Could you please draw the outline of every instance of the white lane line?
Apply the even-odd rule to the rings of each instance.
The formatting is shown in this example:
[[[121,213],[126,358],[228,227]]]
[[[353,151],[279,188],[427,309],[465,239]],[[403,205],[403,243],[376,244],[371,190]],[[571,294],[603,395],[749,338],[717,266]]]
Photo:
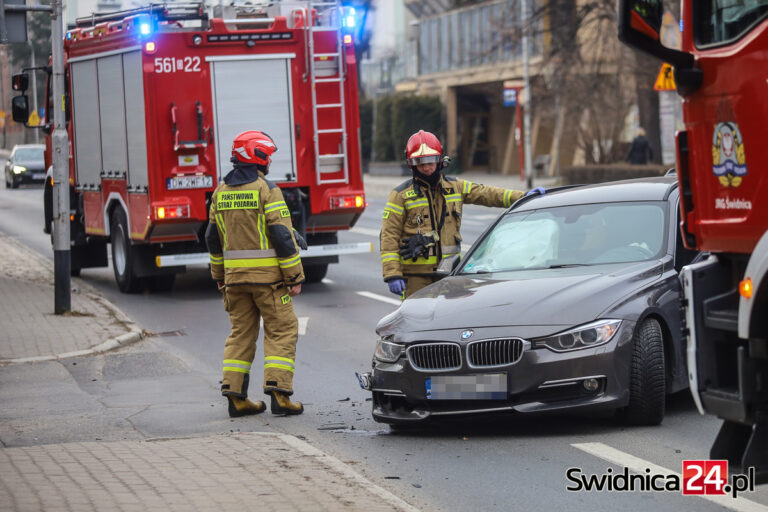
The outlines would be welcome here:
[[[310,317],[298,317],[298,334],[301,335],[306,335],[309,318]]]
[[[334,284],[334,281],[328,278],[323,278],[321,281],[322,283],[327,284]]]
[[[666,476],[677,475],[682,483],[682,474],[676,472],[613,448],[602,443],[578,443],[571,446],[619,466],[623,466],[638,474],[645,474],[645,469],[650,469],[653,474],[662,474]],[[768,507],[741,497],[734,499],[729,495],[718,496],[708,495],[695,495],[695,497],[705,499],[727,508],[741,512],[768,512]]]
[[[381,231],[375,229],[362,227],[354,227],[349,230],[350,232],[364,235],[371,236],[378,238]]]
[[[402,305],[402,300],[388,297],[369,292],[365,291],[357,291],[356,293],[361,296],[365,297],[382,302],[398,306]]]

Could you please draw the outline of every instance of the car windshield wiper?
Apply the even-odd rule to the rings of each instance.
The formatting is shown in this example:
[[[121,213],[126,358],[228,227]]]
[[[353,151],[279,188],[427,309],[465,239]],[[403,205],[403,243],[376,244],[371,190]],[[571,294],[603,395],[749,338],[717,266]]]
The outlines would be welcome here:
[[[569,268],[573,267],[588,266],[588,264],[582,263],[566,263],[562,264],[559,264],[551,265],[544,267],[540,267],[538,268],[545,269]]]
[[[484,274],[488,274],[492,273],[492,271],[484,270],[476,270],[478,271],[470,272],[461,272],[460,275],[465,275]]]

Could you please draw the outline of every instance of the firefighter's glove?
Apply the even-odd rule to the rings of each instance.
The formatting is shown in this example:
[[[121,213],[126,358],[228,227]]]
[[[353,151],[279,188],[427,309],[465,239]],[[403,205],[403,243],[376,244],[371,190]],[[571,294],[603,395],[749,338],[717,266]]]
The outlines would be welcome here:
[[[543,187],[539,186],[532,189],[528,191],[525,195],[525,196],[536,195],[538,194],[543,195],[546,193],[546,189]]]
[[[398,296],[402,295],[406,288],[405,283],[403,279],[393,279],[387,283],[389,288],[390,292]]]
[[[298,246],[301,250],[307,250],[307,243],[304,237],[295,229],[293,229],[294,236],[296,240],[296,242]]]
[[[428,249],[435,245],[435,238],[432,236],[425,236],[420,234],[416,234],[408,238],[404,239],[400,247],[399,254],[405,259],[411,258],[414,262],[421,256],[426,254]]]

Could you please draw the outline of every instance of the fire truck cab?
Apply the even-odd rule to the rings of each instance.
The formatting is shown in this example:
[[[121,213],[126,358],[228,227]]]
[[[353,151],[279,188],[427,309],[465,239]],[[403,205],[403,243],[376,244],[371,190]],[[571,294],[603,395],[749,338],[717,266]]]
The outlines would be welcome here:
[[[267,177],[282,188],[295,228],[305,236],[310,247],[302,253],[308,282],[322,280],[330,263],[337,262],[339,253],[372,252],[372,244],[337,244],[337,232],[352,227],[365,208],[360,159],[357,75],[352,36],[343,29],[344,11],[338,0],[218,7],[210,18],[203,3],[152,4],[146,7],[77,19],[77,27],[67,32],[64,45],[67,125],[70,153],[72,275],[84,268],[107,265],[107,241],[111,246],[114,274],[121,292],[171,289],[175,276],[189,265],[209,262],[204,237],[211,197],[216,186],[231,169],[231,142],[240,131],[259,130],[269,134],[278,146]],[[53,213],[50,176],[46,183],[46,230],[50,229]],[[50,126],[53,101],[49,80],[46,124]],[[52,161],[47,137],[47,165]]]

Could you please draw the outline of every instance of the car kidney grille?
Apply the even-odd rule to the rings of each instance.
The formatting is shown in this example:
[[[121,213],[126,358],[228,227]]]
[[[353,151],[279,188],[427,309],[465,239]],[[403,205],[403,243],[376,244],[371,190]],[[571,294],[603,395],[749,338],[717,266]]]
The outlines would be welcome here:
[[[494,366],[505,365],[515,363],[522,357],[523,349],[523,341],[519,339],[497,339],[495,340],[485,340],[472,343],[468,347],[468,357],[470,365],[477,367],[480,366]]]
[[[453,370],[461,367],[461,356],[459,346],[452,343],[435,343],[433,344],[421,344],[411,346],[408,350],[408,356],[412,366],[416,369],[421,370]]]

